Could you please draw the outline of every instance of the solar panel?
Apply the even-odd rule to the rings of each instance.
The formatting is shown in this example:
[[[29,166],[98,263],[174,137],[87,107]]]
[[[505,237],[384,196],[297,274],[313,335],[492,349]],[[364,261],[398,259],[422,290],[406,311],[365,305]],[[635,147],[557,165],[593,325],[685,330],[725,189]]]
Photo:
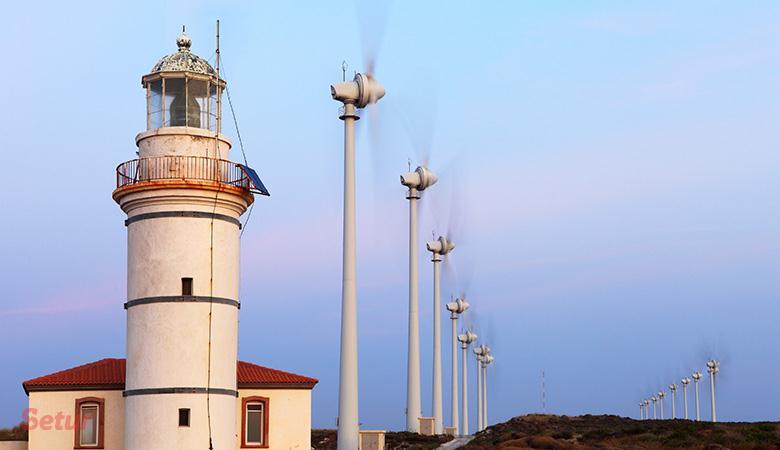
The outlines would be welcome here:
[[[266,196],[270,196],[270,194],[260,179],[259,176],[255,170],[247,166],[239,164],[239,166],[249,178],[252,184],[250,187],[250,191],[254,193]]]

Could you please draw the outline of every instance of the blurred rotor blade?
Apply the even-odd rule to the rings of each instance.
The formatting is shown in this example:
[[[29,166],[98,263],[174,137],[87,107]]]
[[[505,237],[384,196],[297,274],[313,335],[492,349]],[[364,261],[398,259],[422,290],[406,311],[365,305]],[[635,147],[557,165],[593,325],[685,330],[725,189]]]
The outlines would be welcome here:
[[[355,0],[355,6],[360,29],[361,41],[363,53],[363,61],[365,73],[371,75],[375,73],[377,61],[386,29],[391,7],[392,7],[392,1],[383,1],[374,2]]]

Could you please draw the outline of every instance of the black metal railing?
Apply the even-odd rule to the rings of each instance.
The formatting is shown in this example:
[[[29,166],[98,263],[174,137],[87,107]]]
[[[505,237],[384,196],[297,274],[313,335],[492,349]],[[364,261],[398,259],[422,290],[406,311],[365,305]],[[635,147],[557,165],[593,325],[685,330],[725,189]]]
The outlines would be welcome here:
[[[212,158],[193,156],[160,156],[158,157],[141,158],[122,163],[117,168],[117,188],[139,183],[161,180],[185,180],[214,182],[246,189],[251,189],[251,181],[239,163]]]

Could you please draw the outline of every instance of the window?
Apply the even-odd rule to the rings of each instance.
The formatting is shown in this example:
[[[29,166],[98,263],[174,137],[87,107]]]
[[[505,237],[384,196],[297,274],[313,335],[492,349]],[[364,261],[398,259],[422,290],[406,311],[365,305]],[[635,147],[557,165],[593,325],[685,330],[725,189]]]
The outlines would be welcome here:
[[[191,278],[182,278],[182,295],[186,296],[190,296],[193,295],[193,279]]]
[[[242,448],[268,448],[268,411],[269,399],[264,397],[247,397],[242,400]]]
[[[190,409],[188,408],[181,408],[177,411],[179,411],[179,426],[182,427],[189,427],[190,425]]]
[[[162,80],[159,79],[148,83],[148,125],[148,129],[160,128],[162,125],[163,96],[162,95]]]
[[[75,412],[76,421],[74,441],[74,449],[80,449],[103,448],[104,426],[104,399],[92,397],[76,399]]]
[[[188,102],[186,97],[185,82],[185,78],[169,78],[164,80],[164,90],[165,96],[164,101],[165,117],[163,126],[167,127],[180,126],[186,126],[187,110]]]

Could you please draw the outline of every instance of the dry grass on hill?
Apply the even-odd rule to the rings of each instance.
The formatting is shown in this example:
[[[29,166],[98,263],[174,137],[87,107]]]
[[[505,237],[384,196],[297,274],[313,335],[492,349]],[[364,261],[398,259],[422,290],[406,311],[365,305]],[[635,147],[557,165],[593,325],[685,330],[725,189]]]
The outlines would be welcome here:
[[[716,423],[679,420],[651,420],[641,421],[615,416],[593,416],[589,415],[573,417],[546,415],[528,415],[514,418],[506,422],[489,427],[463,448],[469,450],[497,449],[504,450],[535,449],[568,450],[593,449],[634,449],[655,450],[675,448],[686,449],[731,449],[736,450],[780,448],[780,424],[772,422],[754,423]]]
[[[437,448],[442,444],[451,440],[452,436],[423,436],[418,434],[405,432],[387,432],[385,438],[386,450],[432,450]],[[318,450],[336,450],[336,430],[320,429],[313,429],[311,443],[313,449]]]

